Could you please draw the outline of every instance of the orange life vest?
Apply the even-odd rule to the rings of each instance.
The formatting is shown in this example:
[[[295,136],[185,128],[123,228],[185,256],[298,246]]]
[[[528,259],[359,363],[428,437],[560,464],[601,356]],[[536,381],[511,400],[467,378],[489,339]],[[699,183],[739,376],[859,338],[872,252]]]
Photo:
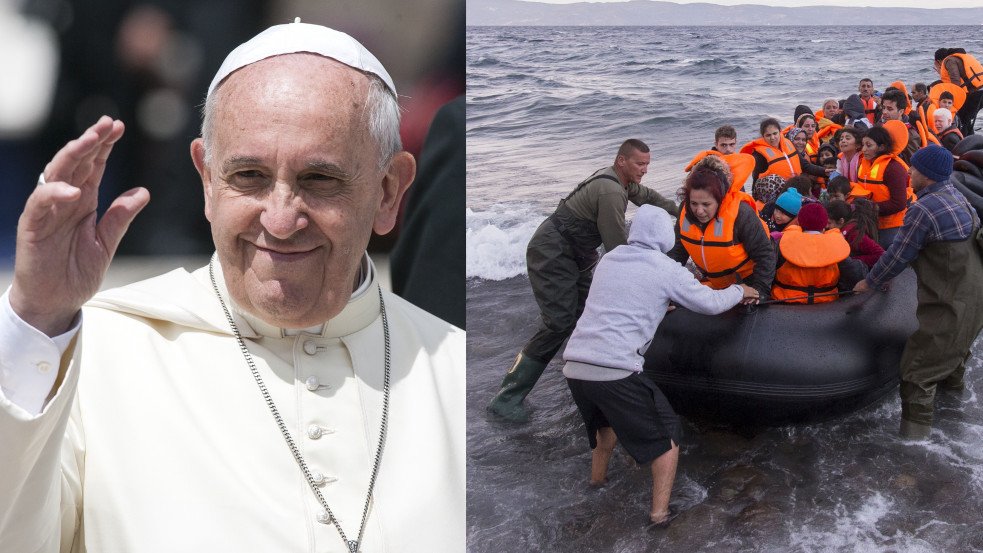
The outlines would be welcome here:
[[[860,99],[864,106],[867,119],[869,120],[871,124],[874,124],[876,120],[875,119],[876,106],[873,95],[869,99],[865,100],[861,97]]]
[[[943,60],[940,70],[940,74],[941,80],[945,83],[955,83],[958,76],[949,75],[945,67],[945,61],[954,56],[960,60],[966,78],[962,86],[969,90],[983,87],[983,65],[974,57],[968,54],[952,54]]]
[[[704,158],[709,155],[722,155],[720,151],[714,150],[705,150],[698,153],[689,163],[684,169],[684,171],[688,172],[692,169],[695,164]]]
[[[938,135],[939,142],[945,136],[952,133],[956,133],[960,140],[964,138],[959,128],[952,128],[945,131]]]
[[[762,137],[745,145],[741,148],[740,153],[749,154],[753,152],[757,152],[764,157],[768,164],[767,170],[758,174],[758,178],[772,174],[776,174],[788,179],[802,172],[798,156],[794,147],[788,139],[780,137],[780,149],[771,147]]]
[[[685,202],[681,207],[678,221],[681,242],[689,255],[706,277],[704,283],[715,289],[722,289],[750,277],[753,272],[754,263],[741,244],[734,239],[734,228],[740,204],[744,202],[754,207],[754,200],[750,195],[733,187],[721,202],[715,219],[709,222],[705,231],[688,220]],[[767,228],[762,221],[765,233]]]
[[[833,301],[837,296],[814,297],[815,295],[836,291],[839,278],[838,263],[848,257],[851,251],[849,245],[838,229],[827,230],[822,234],[805,234],[799,226],[790,225],[785,231],[779,243],[779,250],[786,261],[776,271],[772,293],[773,299],[784,299],[808,296],[807,298],[791,300],[791,303],[821,303]]]
[[[818,156],[819,140],[818,133],[814,133],[813,135],[806,144],[805,150],[809,158],[812,163],[818,163]]]
[[[896,160],[908,171],[908,166],[895,155],[881,155],[872,163],[862,157],[858,171],[858,178],[860,182],[856,184],[855,189],[858,187],[870,192],[870,199],[874,202],[883,202],[890,199],[890,192],[883,179],[887,167],[892,159]],[[903,218],[907,208],[896,213],[878,217],[878,229],[885,229],[899,227],[903,224]],[[906,188],[907,206],[916,200],[909,181]]]
[[[938,139],[933,132],[929,131],[926,126],[922,124],[922,121],[918,120],[920,121],[916,121],[916,128],[918,132],[921,139],[921,147],[927,146],[929,142],[933,143],[937,145],[941,145]]]
[[[825,126],[820,129],[815,133],[814,137],[818,137],[821,142],[827,142],[831,141],[832,137],[835,133],[839,129],[843,128],[842,125],[832,123]]]

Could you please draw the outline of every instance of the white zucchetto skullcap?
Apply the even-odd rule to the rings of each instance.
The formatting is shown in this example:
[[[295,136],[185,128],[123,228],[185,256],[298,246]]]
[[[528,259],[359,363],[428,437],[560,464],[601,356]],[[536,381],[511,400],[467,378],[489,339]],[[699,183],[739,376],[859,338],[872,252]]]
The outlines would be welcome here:
[[[319,25],[302,23],[298,17],[293,23],[272,26],[234,49],[226,58],[209,86],[208,98],[228,75],[245,66],[273,56],[302,52],[318,54],[335,60],[355,69],[378,76],[396,96],[396,90],[390,75],[376,57],[357,41],[347,34]]]

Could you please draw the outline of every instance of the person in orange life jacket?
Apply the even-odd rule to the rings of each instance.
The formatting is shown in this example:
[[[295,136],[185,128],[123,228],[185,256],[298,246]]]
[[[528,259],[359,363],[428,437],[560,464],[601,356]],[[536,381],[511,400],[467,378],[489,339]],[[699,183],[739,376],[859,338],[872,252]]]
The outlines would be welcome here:
[[[892,152],[896,149],[889,131],[883,126],[870,129],[864,137],[862,151],[863,158],[858,175],[858,184],[872,194],[871,199],[877,204],[879,215],[879,244],[886,249],[894,238],[903,221],[903,215],[909,201],[909,191],[907,170]]]
[[[817,134],[818,128],[818,124],[815,116],[809,113],[803,113],[797,117],[795,127],[801,128],[805,133],[807,142],[806,147],[806,153],[810,161],[815,164],[818,164],[818,151],[820,143]]]
[[[597,259],[596,247],[603,244],[608,251],[626,242],[625,215],[627,203],[656,205],[675,216],[679,211],[674,203],[657,192],[640,184],[650,162],[650,149],[644,142],[630,138],[621,145],[612,166],[600,169],[579,184],[559,204],[555,211],[541,223],[531,238],[526,250],[527,272],[532,291],[540,310],[540,322],[536,333],[527,341],[504,377],[499,390],[487,408],[496,416],[517,422],[527,422],[528,414],[523,402],[549,363],[572,332],[584,306],[591,282],[593,265]]]
[[[876,242],[878,236],[876,207],[870,200],[863,198],[858,198],[851,204],[838,200],[830,201],[826,207],[829,218],[828,229],[837,228],[847,241],[851,249],[851,258],[859,261],[863,264],[862,276],[865,276],[884,252],[883,248]]]
[[[839,175],[830,180],[830,182],[827,186],[827,191],[830,202],[835,201],[840,201],[847,202],[850,196],[850,192],[852,187],[850,182],[846,177]]]
[[[935,393],[939,389],[961,393],[965,387],[964,374],[971,347],[983,326],[983,264],[975,235],[979,230],[979,220],[973,208],[962,194],[950,181],[954,163],[952,154],[938,145],[930,145],[917,151],[911,161],[910,178],[918,199],[909,209],[898,237],[854,290],[860,292],[880,288],[910,265],[917,276],[917,330],[909,337],[900,361],[901,437],[915,439],[926,439],[931,433]]]
[[[818,122],[824,119],[832,121],[842,110],[842,109],[838,100],[834,98],[825,99],[822,105],[822,109],[816,112],[815,116]]]
[[[958,48],[940,48],[935,53],[934,60],[934,69],[939,72],[942,82],[953,83],[966,89],[967,95],[963,104],[960,108],[955,119],[960,122],[961,132],[966,136],[974,134],[975,120],[983,102],[983,67],[975,57],[968,55],[964,49]]]
[[[808,135],[804,129],[797,127],[793,127],[787,132],[786,137],[792,144],[799,158],[799,165],[803,171],[800,172],[819,178],[825,178],[828,173],[824,167],[813,162],[808,150],[809,146]],[[813,125],[815,120],[812,120]]]
[[[860,99],[864,108],[864,115],[872,126],[880,117],[880,103],[874,93],[874,87],[871,79],[867,78],[862,78],[859,83],[858,90]]]
[[[684,171],[688,172],[702,159],[708,155],[714,155],[719,154],[724,156],[736,153],[737,137],[737,133],[733,126],[728,125],[724,125],[716,129],[714,137],[714,146],[709,150],[698,152],[685,168]]]
[[[723,155],[728,155],[736,152],[737,140],[737,133],[733,126],[728,125],[724,125],[716,129],[715,133],[713,150],[717,151]]]
[[[947,108],[941,107],[933,112],[934,129],[941,145],[951,152],[958,143],[964,138],[956,123],[952,119],[952,114]]]
[[[839,150],[838,159],[837,172],[846,177],[852,182],[857,182],[859,166],[861,157],[860,152],[862,146],[863,132],[853,127],[845,127],[835,132],[833,140]]]
[[[907,143],[904,149],[898,156],[903,162],[907,163],[914,152],[921,147],[921,139],[917,130],[912,127],[906,120],[905,111],[909,105],[906,96],[902,91],[892,88],[885,91],[882,97],[882,114],[881,123],[892,120],[900,121],[905,124],[908,134],[908,138]]]
[[[791,142],[782,136],[780,123],[774,118],[769,118],[762,121],[759,127],[761,137],[741,147],[740,152],[750,154],[755,158],[755,167],[752,173],[752,181],[757,181],[759,177],[771,174],[777,174],[787,179],[802,172],[800,158]]]
[[[770,291],[774,270],[774,254],[764,224],[757,214],[753,199],[734,184],[730,167],[718,156],[708,156],[697,164],[687,176],[678,194],[681,201],[681,213],[676,228],[675,245],[666,255],[683,265],[690,257],[703,274],[704,282],[715,289],[722,289],[736,282],[750,285],[766,298]]]
[[[939,96],[939,107],[947,109],[951,112],[952,120],[956,125],[960,125],[960,122],[958,114],[958,109],[955,105],[955,100],[951,91],[943,91]]]
[[[585,425],[592,452],[590,484],[598,487],[606,483],[608,464],[617,441],[640,464],[651,464],[653,487],[650,521],[664,524],[670,518],[669,501],[679,454],[680,422],[662,392],[642,373],[644,354],[664,317],[671,301],[702,314],[715,315],[730,309],[742,300],[759,297],[757,290],[745,285],[734,284],[719,291],[700,285],[689,271],[664,255],[673,245],[673,221],[666,211],[645,204],[638,209],[630,228],[628,242],[608,253],[599,261],[585,307],[565,350],[563,373]]]
[[[827,230],[828,217],[825,208],[819,203],[809,203],[802,206],[798,214],[798,225],[790,225],[778,236],[775,244],[776,256],[776,273],[772,293],[774,299],[788,299],[793,303],[823,303],[835,300],[838,296],[814,296],[840,290],[850,290],[862,277],[862,263],[849,257],[851,248],[838,229]]]
[[[866,116],[864,104],[859,95],[853,93],[844,101],[843,112],[845,114],[844,119],[843,126],[856,128],[862,131],[866,131],[873,126]]]

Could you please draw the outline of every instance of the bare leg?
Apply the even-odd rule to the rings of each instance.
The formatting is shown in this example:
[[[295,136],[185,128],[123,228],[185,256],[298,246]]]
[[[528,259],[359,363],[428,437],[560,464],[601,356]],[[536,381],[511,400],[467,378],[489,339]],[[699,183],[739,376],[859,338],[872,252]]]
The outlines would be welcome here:
[[[670,514],[668,506],[678,462],[679,451],[677,445],[671,441],[671,449],[653,461],[651,465],[651,470],[653,478],[653,491],[652,506],[650,515],[651,521],[656,523],[664,521]]]
[[[592,460],[590,480],[590,485],[595,486],[601,486],[607,481],[606,477],[608,465],[615,445],[617,442],[617,436],[611,427],[605,427],[599,429],[596,434],[597,446],[592,453]]]

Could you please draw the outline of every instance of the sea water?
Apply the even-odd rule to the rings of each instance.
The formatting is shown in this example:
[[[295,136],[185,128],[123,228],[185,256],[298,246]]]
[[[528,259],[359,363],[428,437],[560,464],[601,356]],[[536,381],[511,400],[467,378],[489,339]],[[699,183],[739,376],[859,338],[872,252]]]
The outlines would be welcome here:
[[[983,389],[982,344],[975,344],[963,396],[939,395],[934,429],[928,442],[911,444],[897,438],[900,410],[896,391],[852,415],[812,425],[760,428],[685,420],[679,467],[671,504],[683,512],[666,530],[646,528],[651,491],[651,474],[617,448],[604,489],[587,486],[590,457],[585,431],[560,371],[559,355],[527,400],[533,416],[528,425],[511,425],[488,418],[484,409],[514,357],[538,325],[538,312],[525,275],[524,251],[532,232],[574,185],[597,169],[612,164],[619,143],[630,137],[644,140],[652,149],[652,162],[642,183],[672,197],[681,184],[685,166],[695,153],[712,145],[714,128],[727,123],[737,128],[739,146],[758,136],[758,122],[771,116],[788,126],[799,103],[817,111],[823,100],[855,94],[860,78],[871,78],[879,91],[898,79],[908,86],[938,79],[931,65],[936,47],[959,47],[983,56],[983,36],[977,27],[476,27],[468,29],[467,151],[468,437],[468,548],[469,552],[530,551],[886,552],[983,551],[983,407],[977,394]]]

